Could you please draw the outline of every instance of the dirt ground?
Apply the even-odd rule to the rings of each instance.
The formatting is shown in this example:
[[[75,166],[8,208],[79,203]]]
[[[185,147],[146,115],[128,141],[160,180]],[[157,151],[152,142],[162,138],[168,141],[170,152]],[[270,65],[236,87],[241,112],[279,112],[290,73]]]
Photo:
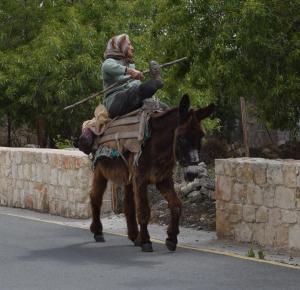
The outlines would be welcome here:
[[[206,195],[185,196],[179,192],[181,191],[177,189],[178,195],[182,202],[182,217],[181,215],[180,225],[189,228],[200,230],[214,231],[216,227],[216,216],[215,201]],[[151,223],[155,223],[157,224],[164,225],[169,223],[170,215],[167,203],[162,197],[153,187],[152,187],[148,189],[149,193],[149,197],[151,204]],[[208,173],[210,178],[214,181],[214,165],[210,165],[208,168]]]

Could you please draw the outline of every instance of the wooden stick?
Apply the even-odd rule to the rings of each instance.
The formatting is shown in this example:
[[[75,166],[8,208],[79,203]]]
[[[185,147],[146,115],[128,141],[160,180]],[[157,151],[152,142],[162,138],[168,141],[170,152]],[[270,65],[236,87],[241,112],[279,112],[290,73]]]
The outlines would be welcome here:
[[[245,101],[244,97],[241,97],[240,100],[242,125],[243,135],[243,139],[245,150],[245,156],[248,157],[250,156],[249,151],[248,138],[247,121],[246,108]]]
[[[64,110],[67,110],[86,102],[98,96],[108,92],[112,89],[121,85],[125,83],[133,77],[129,76],[113,84],[107,88],[99,92],[97,92],[93,94],[88,97],[81,100],[71,105],[65,107]],[[164,64],[160,65],[160,68],[163,68],[174,65],[174,64],[187,60],[187,57],[183,57],[183,58],[172,61]],[[144,74],[148,74],[149,72],[149,70],[148,70],[141,72]]]

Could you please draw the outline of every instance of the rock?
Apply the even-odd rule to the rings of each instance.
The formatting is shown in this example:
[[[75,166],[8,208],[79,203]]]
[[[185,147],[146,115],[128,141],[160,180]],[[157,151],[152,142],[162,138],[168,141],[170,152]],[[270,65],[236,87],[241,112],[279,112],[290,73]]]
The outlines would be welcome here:
[[[201,195],[200,191],[193,191],[189,193],[188,193],[187,197],[192,198],[193,197],[197,197]]]
[[[205,177],[201,177],[199,181],[199,182],[202,188],[203,187],[204,187],[208,189],[214,190],[215,188],[214,180],[213,182],[208,176],[203,176]]]
[[[182,195],[187,196],[190,192],[195,191],[201,188],[201,185],[199,179],[195,179],[194,181],[189,183],[186,185],[182,187],[180,191]]]

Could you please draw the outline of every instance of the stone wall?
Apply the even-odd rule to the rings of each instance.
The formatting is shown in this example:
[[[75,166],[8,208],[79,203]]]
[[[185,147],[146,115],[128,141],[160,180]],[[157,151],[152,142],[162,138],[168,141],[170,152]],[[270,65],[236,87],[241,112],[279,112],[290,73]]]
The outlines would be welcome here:
[[[280,251],[300,252],[300,160],[270,160],[258,158],[238,158],[236,159],[220,159],[215,161],[216,185],[215,197],[216,201],[216,222],[217,234],[219,238],[228,238],[243,242],[251,242]]]
[[[76,218],[86,218],[90,216],[89,191],[91,190],[92,178],[91,162],[88,157],[79,151],[48,149],[14,148],[0,147],[0,205],[5,206],[25,208],[62,216]],[[102,212],[106,212],[111,210],[110,193],[105,193]]]

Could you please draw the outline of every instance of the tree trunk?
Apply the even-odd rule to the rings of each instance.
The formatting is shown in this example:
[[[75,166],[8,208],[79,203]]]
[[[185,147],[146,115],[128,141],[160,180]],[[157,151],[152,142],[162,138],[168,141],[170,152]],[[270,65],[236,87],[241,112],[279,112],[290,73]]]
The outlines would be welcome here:
[[[42,117],[38,117],[37,124],[37,137],[38,145],[42,148],[46,146],[45,129],[45,122],[43,118]]]
[[[7,117],[7,146],[10,147],[12,146],[12,140],[11,136],[12,126],[11,118],[8,112]]]
[[[245,156],[248,157],[249,157],[249,153],[248,136],[247,120],[246,109],[245,100],[242,96],[240,99],[242,123],[243,137],[243,141],[245,149]]]

